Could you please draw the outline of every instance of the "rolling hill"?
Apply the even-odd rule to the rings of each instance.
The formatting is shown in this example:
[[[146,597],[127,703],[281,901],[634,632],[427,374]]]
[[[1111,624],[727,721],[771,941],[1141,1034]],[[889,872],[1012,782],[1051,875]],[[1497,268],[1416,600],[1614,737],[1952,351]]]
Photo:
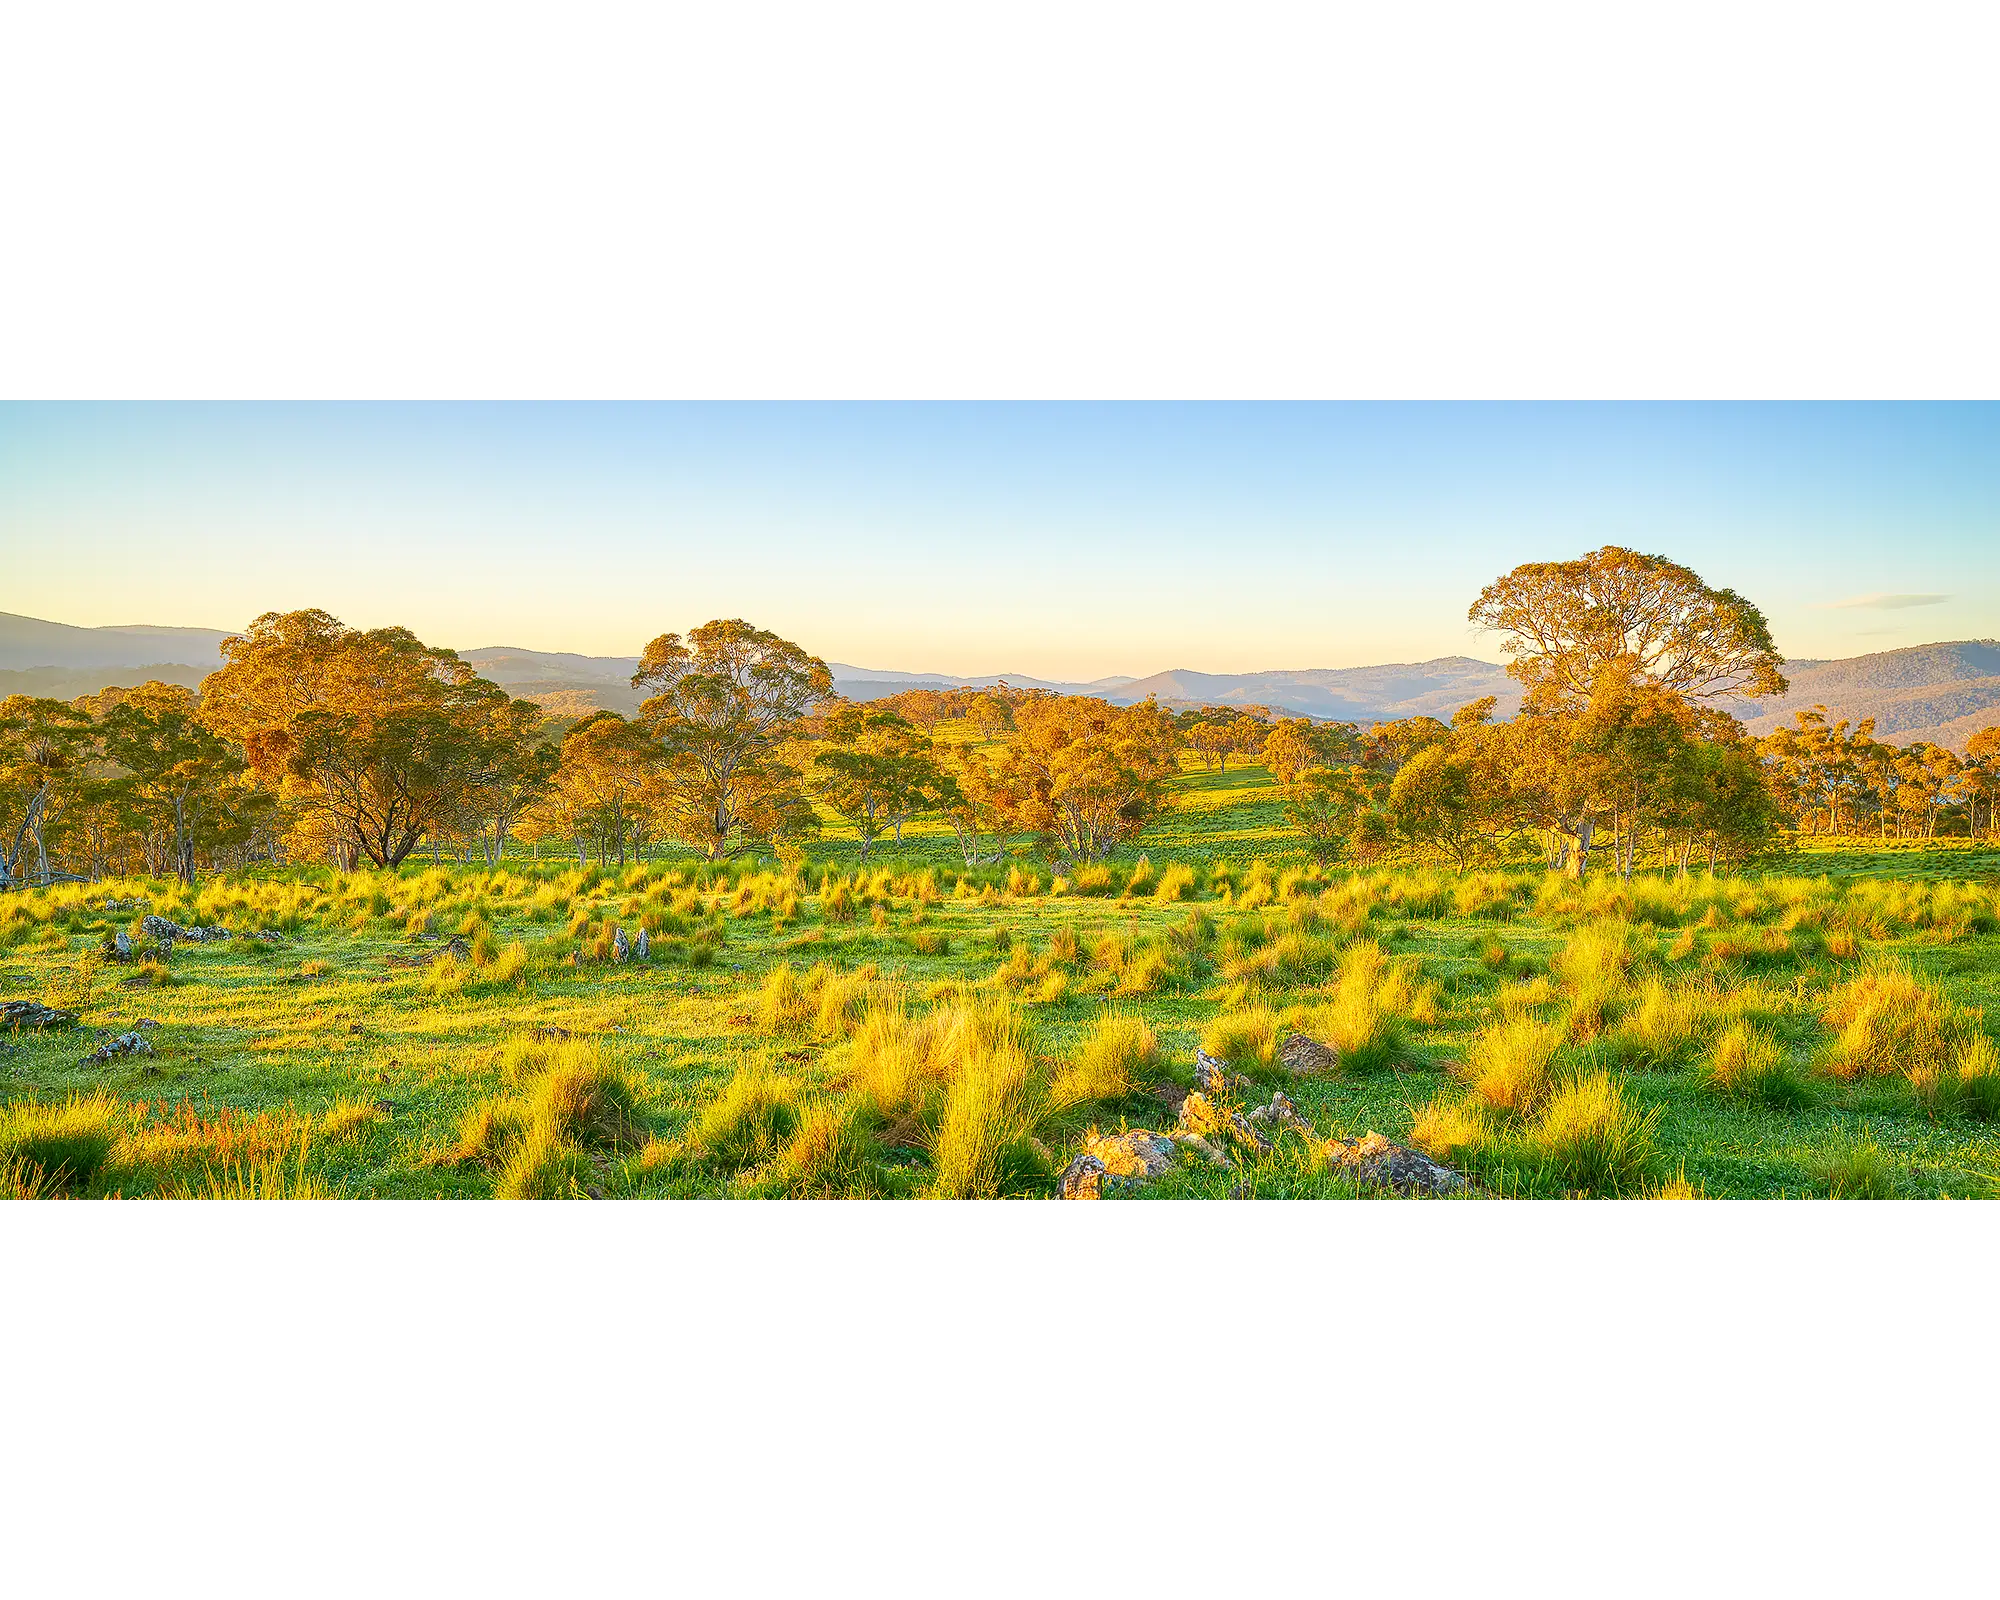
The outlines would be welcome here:
[[[1787,695],[1755,702],[1740,715],[1752,732],[1765,733],[1792,722],[1795,713],[1823,703],[1832,716],[1853,721],[1874,717],[1877,737],[1900,743],[1924,741],[1961,749],[1974,732],[2000,722],[2000,641],[1975,640],[1925,645],[1845,659],[1788,661],[1786,671],[1791,686]]]
[[[1093,694],[1126,705],[1154,696],[1167,705],[1266,705],[1297,714],[1362,723],[1420,715],[1446,718],[1460,705],[1493,694],[1504,717],[1517,711],[1521,692],[1500,665],[1455,655],[1419,663],[1213,675],[1180,668],[1140,678],[1112,676],[1085,683],[1044,680],[1023,673],[961,677],[829,663],[837,692],[858,700],[879,699],[911,688],[988,687],[1001,681],[1068,694]],[[1816,703],[1850,722],[1873,716],[1878,736],[1902,743],[1925,740],[1961,749],[1975,731],[2000,722],[2000,640],[1942,642],[1838,660],[1788,661],[1791,690],[1783,697],[1747,703],[1737,712],[1753,732],[1769,732]],[[218,665],[223,630],[132,625],[83,628],[0,612],[0,695],[24,693],[70,699],[114,683],[156,678],[193,685]],[[630,715],[644,696],[629,683],[638,657],[608,657],[490,645],[461,652],[484,676],[558,714],[576,715],[600,706]]]

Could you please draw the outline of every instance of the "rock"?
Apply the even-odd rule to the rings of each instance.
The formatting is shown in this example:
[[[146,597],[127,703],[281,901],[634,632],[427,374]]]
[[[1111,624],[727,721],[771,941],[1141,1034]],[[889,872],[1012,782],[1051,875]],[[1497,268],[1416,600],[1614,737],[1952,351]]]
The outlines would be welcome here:
[[[1104,1163],[1092,1154],[1084,1153],[1077,1156],[1064,1170],[1060,1179],[1060,1197],[1067,1200],[1093,1200],[1101,1198],[1100,1187],[1108,1172]]]
[[[228,929],[221,927],[181,926],[159,915],[147,914],[141,921],[141,933],[166,946],[176,942],[197,943],[225,941],[235,937]]]
[[[154,1054],[153,1046],[139,1032],[128,1032],[110,1039],[82,1059],[81,1065],[101,1064],[120,1057],[131,1056],[150,1056]]]
[[[1273,1141],[1252,1125],[1240,1111],[1231,1111],[1227,1128],[1230,1135],[1257,1153],[1269,1152],[1273,1145]]]
[[[246,936],[252,939],[268,943],[284,943],[287,938],[284,934],[275,930],[266,929],[253,932]]]
[[[1374,1131],[1352,1143],[1336,1140],[1330,1147],[1329,1158],[1332,1169],[1352,1176],[1365,1188],[1387,1188],[1403,1194],[1438,1194],[1458,1192],[1467,1186],[1465,1177],[1416,1151],[1393,1143]]]
[[[1206,1139],[1220,1132],[1227,1123],[1205,1092],[1197,1090],[1186,1095],[1182,1103],[1180,1118],[1176,1130],[1176,1136],[1191,1136]]]
[[[1201,1136],[1176,1132],[1173,1139],[1177,1145],[1200,1155],[1215,1165],[1226,1166],[1230,1164],[1228,1153],[1220,1146]]]
[[[1086,1140],[1087,1153],[1097,1158],[1111,1178],[1145,1182],[1163,1175],[1173,1165],[1176,1146],[1168,1136],[1143,1129],[1132,1129],[1113,1136],[1094,1136]]]
[[[134,1029],[139,1030],[148,1030],[157,1029],[160,1025],[156,1019],[148,1018],[140,1018],[134,1024]]]
[[[633,953],[641,961],[648,960],[650,955],[650,939],[649,934],[643,927],[638,935],[633,947]]]
[[[358,1022],[351,1022],[347,1025],[346,1032],[351,1035],[357,1035],[364,1032],[364,1025]]]
[[[1337,1050],[1307,1036],[1294,1032],[1285,1040],[1278,1053],[1278,1060],[1296,1077],[1339,1071],[1340,1056]]]
[[[0,1002],[0,1028],[36,1030],[73,1027],[79,1021],[75,1013],[55,1009],[32,1001],[17,1000]]]
[[[1198,1048],[1195,1053],[1197,1090],[1211,1100],[1226,1097],[1232,1085],[1232,1076],[1226,1064]]]
[[[133,961],[133,948],[129,934],[122,928],[114,933],[113,942],[112,957],[116,962],[127,963]]]
[[[1313,1136],[1313,1130],[1309,1122],[1300,1115],[1291,1101],[1280,1091],[1274,1091],[1270,1105],[1253,1108],[1247,1115],[1247,1122],[1260,1128],[1293,1129],[1309,1138]]]
[[[546,1025],[535,1029],[533,1036],[535,1040],[543,1042],[561,1042],[569,1040],[572,1036],[570,1029],[557,1025]]]
[[[631,951],[630,943],[621,925],[614,928],[612,947],[612,960],[616,963],[624,963],[629,959]]]

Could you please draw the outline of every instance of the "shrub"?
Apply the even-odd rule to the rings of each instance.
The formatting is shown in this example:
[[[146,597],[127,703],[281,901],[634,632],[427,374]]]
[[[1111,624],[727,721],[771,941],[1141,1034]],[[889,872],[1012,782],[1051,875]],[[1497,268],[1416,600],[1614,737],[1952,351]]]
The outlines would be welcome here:
[[[1108,1011],[1100,1017],[1073,1060],[1057,1076],[1051,1091],[1051,1101],[1060,1107],[1095,1100],[1119,1100],[1131,1095],[1138,1084],[1156,1071],[1158,1064],[1158,1043],[1152,1028],[1138,1015]]]

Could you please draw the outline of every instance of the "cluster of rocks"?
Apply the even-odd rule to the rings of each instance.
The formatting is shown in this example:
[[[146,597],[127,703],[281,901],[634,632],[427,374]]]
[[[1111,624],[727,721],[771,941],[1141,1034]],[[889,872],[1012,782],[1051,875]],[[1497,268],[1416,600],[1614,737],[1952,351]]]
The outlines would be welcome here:
[[[1300,1135],[1332,1171],[1353,1178],[1362,1188],[1405,1194],[1447,1194],[1466,1188],[1464,1176],[1373,1131],[1357,1140],[1330,1139],[1321,1148],[1318,1133],[1282,1090],[1274,1091],[1268,1103],[1241,1110],[1236,1097],[1249,1081],[1232,1073],[1225,1063],[1197,1049],[1195,1057],[1196,1087],[1178,1098],[1176,1126],[1169,1132],[1132,1128],[1113,1135],[1092,1134],[1061,1175],[1060,1192],[1063,1199],[1091,1199],[1157,1179],[1172,1168],[1183,1151],[1221,1167],[1268,1154],[1287,1131]],[[1323,1071],[1338,1063],[1337,1051],[1295,1033],[1279,1055],[1295,1073]]]
[[[57,1009],[29,1000],[0,1001],[0,1030],[23,1030],[37,1031],[53,1028],[66,1028],[75,1026],[78,1020],[77,1013]]]
[[[100,1065],[122,1057],[135,1056],[153,1056],[154,1047],[141,1033],[134,1031],[118,1035],[108,1040],[82,1059],[81,1065]]]
[[[150,913],[141,918],[141,933],[163,945],[170,946],[175,943],[203,943],[231,940],[234,936],[231,931],[220,926],[210,927],[180,925],[166,918]]]

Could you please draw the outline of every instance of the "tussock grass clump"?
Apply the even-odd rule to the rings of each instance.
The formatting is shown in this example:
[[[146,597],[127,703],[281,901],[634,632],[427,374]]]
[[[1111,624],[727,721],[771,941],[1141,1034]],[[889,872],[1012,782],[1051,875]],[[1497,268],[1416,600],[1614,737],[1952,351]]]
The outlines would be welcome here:
[[[1892,1164],[1887,1154],[1867,1130],[1863,1129],[1858,1135],[1845,1136],[1812,1160],[1811,1171],[1816,1181],[1830,1199],[1890,1199],[1896,1197],[1897,1185]]]
[[[1493,1132],[1488,1118],[1476,1102],[1438,1096],[1419,1109],[1413,1120],[1409,1141],[1415,1148],[1450,1166],[1461,1167],[1490,1144]]]
[[[1825,1069],[1838,1079],[1895,1075],[1934,1083],[1956,1076],[1957,1062],[1976,1034],[1972,1013],[1950,1001],[1900,963],[1886,961],[1863,972],[1831,993],[1822,1015],[1825,1024],[1836,1032],[1824,1056]]]
[[[721,1091],[703,1110],[686,1137],[688,1148],[715,1165],[738,1170],[760,1164],[777,1154],[798,1130],[803,1100],[798,1083],[776,1072],[768,1061],[758,1058],[742,1063]]]
[[[1207,1053],[1234,1066],[1253,1070],[1269,1067],[1275,1059],[1280,1039],[1280,1028],[1278,1014],[1269,1006],[1259,1005],[1218,1015],[1205,1026],[1201,1035],[1201,1047]]]
[[[88,1185],[108,1162],[119,1134],[120,1109],[111,1097],[101,1092],[85,1096],[73,1096],[59,1103],[18,1102],[0,1109],[0,1166],[10,1169],[14,1186],[43,1192],[80,1189]]]
[[[799,1115],[795,1132],[775,1159],[747,1186],[749,1193],[790,1198],[863,1198],[883,1193],[880,1165],[859,1106],[852,1100],[818,1098],[807,1103]]]
[[[1551,1094],[1520,1136],[1522,1151],[1539,1165],[1539,1177],[1566,1192],[1616,1196],[1641,1190],[1654,1162],[1654,1137],[1660,1114],[1657,1109],[1641,1113],[1628,1102],[1622,1085],[1609,1073],[1595,1072],[1566,1081]]]
[[[1556,1058],[1568,1039],[1565,1029],[1524,1017],[1487,1026],[1475,1037],[1462,1070],[1477,1099],[1494,1110],[1524,1115],[1534,1110],[1551,1089]]]
[[[525,1102],[530,1128],[546,1127],[562,1138],[590,1147],[620,1147],[638,1143],[643,1137],[637,1092],[625,1073],[593,1047],[571,1044],[532,1086]]]
[[[1033,1139],[1033,1128],[1045,1106],[1021,1025],[1009,1012],[992,1011],[953,1035],[958,1044],[940,1112],[926,1143],[933,1175],[929,1193],[938,1198],[996,1198],[1049,1175],[1048,1164]]]
[[[1144,894],[1151,890],[1155,882],[1155,872],[1148,858],[1142,855],[1134,865],[1123,888],[1123,894],[1129,897]]]
[[[563,1138],[555,1126],[540,1121],[531,1122],[508,1154],[494,1186],[495,1198],[517,1200],[557,1200],[586,1198],[594,1172],[583,1149]]]
[[[1150,1025],[1136,1014],[1109,1012],[1101,1016],[1075,1056],[1056,1076],[1050,1092],[1051,1103],[1062,1107],[1090,1101],[1113,1101],[1125,1098],[1158,1072],[1158,1041]]]
[[[1787,1068],[1780,1044],[1767,1033],[1747,1022],[1738,1021],[1725,1030],[1717,1039],[1703,1069],[1703,1081],[1721,1094],[1754,1100],[1779,1108],[1793,1108],[1810,1103],[1812,1095],[1806,1084]]]
[[[363,1130],[388,1120],[388,1114],[372,1101],[349,1100],[340,1102],[328,1110],[320,1119],[319,1137],[326,1142],[335,1143],[355,1135]]]
[[[1153,892],[1153,898],[1159,903],[1177,903],[1196,889],[1196,877],[1194,869],[1185,863],[1172,863],[1163,871]]]
[[[1100,862],[1080,867],[1070,879],[1070,892],[1075,895],[1095,897],[1109,895],[1115,887],[1113,871],[1109,865]]]
[[[1654,975],[1644,980],[1617,1027],[1608,1035],[1607,1043],[1614,1057],[1627,1066],[1665,1068],[1681,1066],[1697,1052],[1712,1015],[1711,1001],[1699,990],[1686,982],[1670,983]]]

